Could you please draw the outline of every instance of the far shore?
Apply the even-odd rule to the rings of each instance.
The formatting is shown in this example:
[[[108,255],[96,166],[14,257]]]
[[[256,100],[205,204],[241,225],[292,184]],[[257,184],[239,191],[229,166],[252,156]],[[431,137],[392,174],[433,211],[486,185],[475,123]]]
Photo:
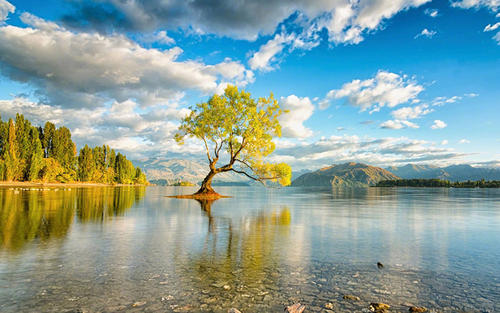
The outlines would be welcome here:
[[[135,184],[137,185],[125,184],[110,184],[90,182],[70,182],[66,183],[54,182],[27,182],[11,181],[13,182],[5,181],[0,181],[0,186],[13,187],[106,187],[129,186],[148,186],[144,185]]]

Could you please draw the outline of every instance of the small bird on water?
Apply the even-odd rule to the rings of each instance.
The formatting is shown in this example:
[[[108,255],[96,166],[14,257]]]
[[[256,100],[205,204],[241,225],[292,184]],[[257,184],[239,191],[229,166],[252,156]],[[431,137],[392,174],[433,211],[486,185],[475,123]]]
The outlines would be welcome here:
[[[377,262],[377,266],[380,270],[381,269],[385,266],[380,262]]]

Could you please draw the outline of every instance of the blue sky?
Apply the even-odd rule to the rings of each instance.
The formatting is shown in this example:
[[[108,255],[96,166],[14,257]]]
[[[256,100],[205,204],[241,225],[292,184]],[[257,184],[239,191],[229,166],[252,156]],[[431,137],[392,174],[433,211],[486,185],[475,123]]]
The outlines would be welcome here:
[[[161,158],[203,158],[202,147],[194,141],[178,147],[173,140],[176,127],[189,106],[223,90],[226,83],[236,84],[257,96],[267,96],[271,91],[290,112],[281,120],[285,136],[277,140],[277,149],[272,159],[288,161],[294,169],[311,168],[347,161],[358,161],[381,166],[411,163],[500,165],[500,127],[498,122],[500,89],[500,3],[496,0],[434,1],[425,0],[373,1],[321,0],[234,1],[172,1],[162,4],[157,1],[114,0],[92,1],[10,1],[0,0],[0,112],[4,119],[20,112],[39,123],[48,120],[70,127],[76,144],[109,144],[136,159]]]

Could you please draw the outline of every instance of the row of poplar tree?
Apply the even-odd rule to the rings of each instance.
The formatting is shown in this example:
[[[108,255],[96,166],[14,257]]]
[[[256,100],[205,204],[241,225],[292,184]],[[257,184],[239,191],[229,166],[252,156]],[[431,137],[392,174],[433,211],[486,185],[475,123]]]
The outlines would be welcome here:
[[[16,114],[15,122],[11,119],[4,123],[0,116],[0,180],[9,181],[71,182],[76,181],[106,183],[111,184],[115,183],[126,184],[147,184],[146,175],[121,153],[117,153],[108,146],[91,148],[86,145],[80,151],[78,156],[76,152],[76,144],[72,141],[70,129],[63,127],[56,128],[52,122],[46,122],[44,127],[35,127],[21,114]]]

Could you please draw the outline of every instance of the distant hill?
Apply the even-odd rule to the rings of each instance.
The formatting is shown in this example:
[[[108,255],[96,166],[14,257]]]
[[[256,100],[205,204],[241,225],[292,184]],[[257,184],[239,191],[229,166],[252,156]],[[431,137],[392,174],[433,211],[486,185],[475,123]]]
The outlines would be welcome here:
[[[146,174],[146,176],[150,182],[159,185],[172,185],[180,181],[189,182],[195,184],[199,184],[205,177],[209,171],[208,164],[205,162],[192,160],[172,159],[168,160],[164,159],[153,159],[155,160],[139,161],[134,161],[135,164],[140,164]],[[249,179],[241,175],[230,172],[217,174],[214,178],[213,185],[244,185],[249,183]]]
[[[292,186],[328,186],[351,187],[364,187],[373,185],[382,180],[392,180],[400,178],[385,169],[364,164],[351,162],[349,163],[334,165],[320,169],[316,171],[304,174],[299,177],[292,182]]]
[[[134,164],[141,166],[150,182],[157,185],[172,185],[180,181],[189,182],[195,184],[199,184],[205,177],[209,170],[208,165],[206,162],[194,160],[172,159],[152,159],[145,161],[134,161]],[[236,173],[229,172],[218,174],[214,177],[213,186],[248,186],[260,184],[260,183],[253,181],[242,175]],[[309,170],[300,170],[296,172],[292,172],[292,179],[293,179],[305,173],[309,172]]]
[[[456,181],[479,180],[483,179],[488,180],[500,180],[500,168],[487,168],[473,167],[467,164],[447,166],[448,167],[439,167],[427,165],[423,165],[407,164],[407,165],[399,167],[392,166],[387,168],[387,170],[404,179],[415,179],[419,178],[426,179],[432,179],[432,178],[452,181],[452,182]]]

